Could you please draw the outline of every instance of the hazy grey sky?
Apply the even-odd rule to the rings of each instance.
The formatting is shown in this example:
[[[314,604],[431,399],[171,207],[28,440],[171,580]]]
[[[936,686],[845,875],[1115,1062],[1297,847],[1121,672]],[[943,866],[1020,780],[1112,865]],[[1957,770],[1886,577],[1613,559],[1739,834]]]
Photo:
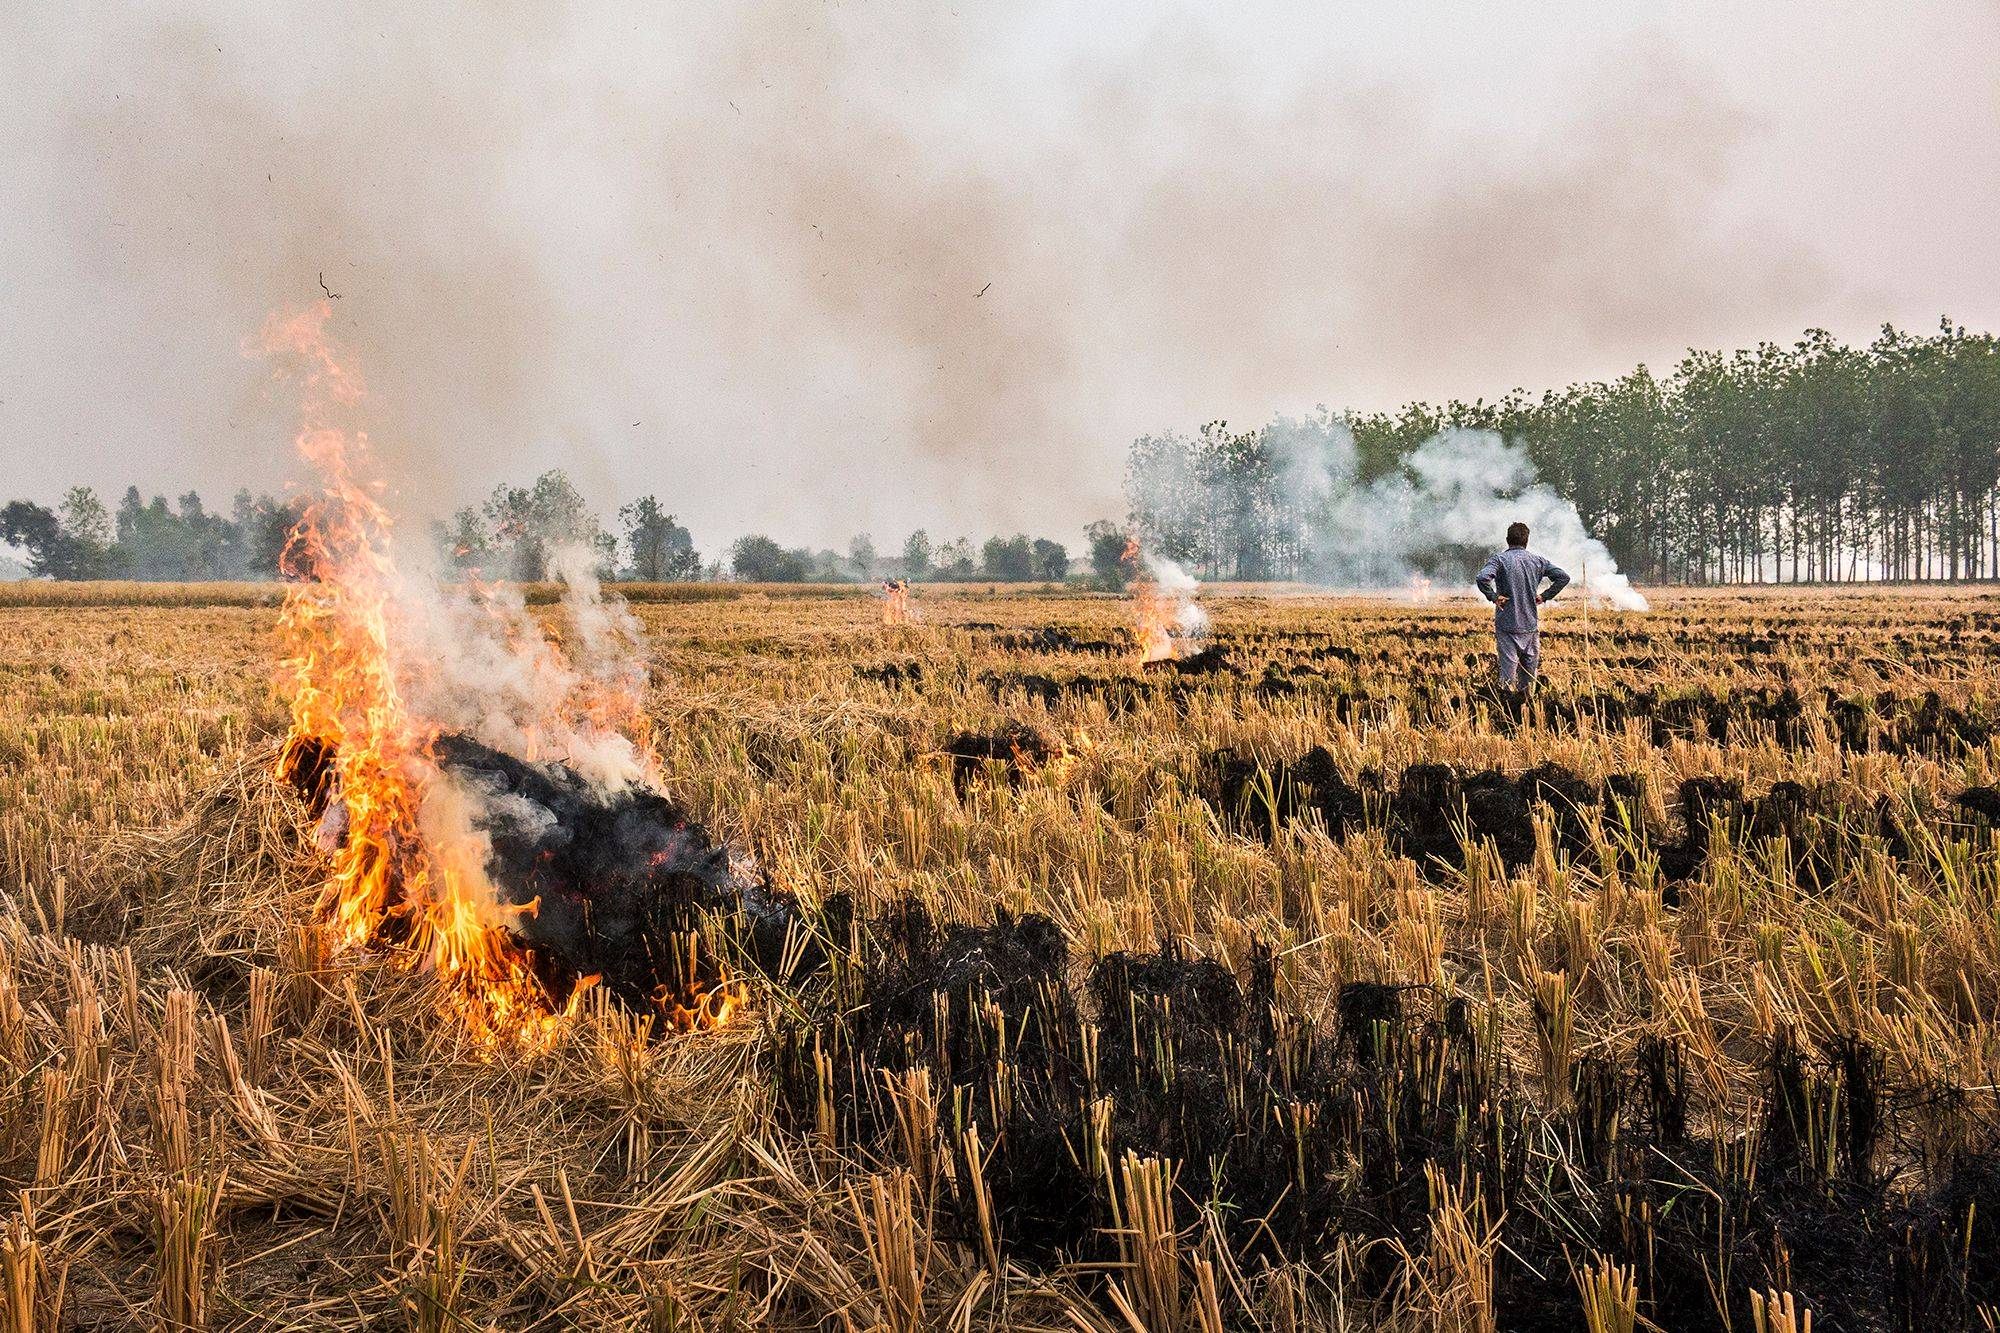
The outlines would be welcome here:
[[[828,545],[866,528],[885,548],[920,523],[942,536],[1022,529],[1065,536],[1118,510],[1123,447],[1135,433],[1296,410],[1538,388],[1821,326],[1863,340],[1882,322],[2000,324],[2000,4],[1095,4],[412,4],[155,3],[0,7],[0,493],[52,500],[70,483],[226,496],[294,478],[289,405],[240,349],[268,312],[337,291],[336,324],[370,380],[373,436],[409,512],[428,515],[562,465],[602,508],[654,491],[711,551],[748,529]]]

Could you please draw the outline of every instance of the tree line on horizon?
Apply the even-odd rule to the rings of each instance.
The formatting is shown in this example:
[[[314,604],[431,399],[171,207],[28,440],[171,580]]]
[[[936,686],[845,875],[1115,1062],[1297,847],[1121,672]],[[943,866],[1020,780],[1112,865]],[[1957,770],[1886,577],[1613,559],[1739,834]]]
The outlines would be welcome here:
[[[115,512],[89,486],[72,487],[55,509],[19,499],[0,507],[0,540],[25,552],[24,575],[64,580],[127,578],[148,581],[256,580],[277,577],[288,537],[300,516],[296,505],[239,489],[227,514],[209,510],[198,492],[188,491],[172,504],[158,494],[146,502],[137,487],[128,487]]]
[[[921,528],[888,554],[862,533],[843,552],[799,546],[751,533],[705,563],[687,529],[651,494],[623,506],[608,527],[560,470],[524,486],[504,485],[429,530],[444,562],[489,577],[540,581],[559,548],[585,547],[602,575],[645,581],[839,582],[880,578],[1119,583],[1126,531],[1212,579],[1296,579],[1313,573],[1312,505],[1324,502],[1325,477],[1301,480],[1296,437],[1302,424],[1324,438],[1338,431],[1351,452],[1342,483],[1366,487],[1407,469],[1421,444],[1453,429],[1491,431],[1514,443],[1633,579],[1654,584],[2000,578],[2000,339],[1944,321],[1928,336],[1887,327],[1866,347],[1850,347],[1815,329],[1788,346],[1769,343],[1731,353],[1691,350],[1662,378],[1642,365],[1620,378],[1485,402],[1412,403],[1392,413],[1327,412],[1244,431],[1213,421],[1192,436],[1171,432],[1140,437],[1127,454],[1127,521],[1093,523],[1081,569],[1060,542],[1020,534],[938,540]],[[114,511],[87,487],[75,487],[53,509],[21,499],[0,507],[0,541],[26,553],[25,574],[62,579],[119,578],[168,581],[282,578],[286,538],[301,515],[300,503],[238,490],[227,513],[210,510],[193,490],[173,502],[128,488]]]
[[[714,581],[732,577],[755,582],[849,582],[892,576],[924,580],[1063,581],[1071,576],[1070,554],[1060,542],[1021,534],[995,535],[977,547],[966,536],[935,542],[924,528],[910,535],[897,554],[879,554],[869,534],[854,536],[845,552],[787,546],[758,533],[736,540],[724,557],[704,562],[688,529],[651,494],[620,507],[615,530],[606,526],[563,472],[553,469],[526,486],[499,485],[482,504],[462,508],[427,532],[442,566],[485,577],[537,582],[550,578],[560,552],[582,549],[600,577],[649,582]],[[128,488],[114,512],[89,487],[78,486],[52,508],[21,499],[0,507],[0,541],[25,552],[22,574],[61,580],[122,579],[183,582],[278,579],[297,573],[286,568],[287,539],[304,514],[303,502],[238,491],[229,513],[212,512],[193,490],[171,504],[162,495],[146,501],[136,487]],[[1108,579],[1117,573],[1115,558],[1107,565],[1101,537],[1093,547],[1093,569]]]
[[[1128,452],[1126,482],[1131,524],[1153,544],[1210,578],[1289,579],[1309,575],[1314,561],[1313,506],[1330,498],[1301,483],[1295,434],[1339,432],[1351,452],[1339,481],[1355,489],[1398,477],[1424,443],[1452,430],[1491,431],[1524,450],[1540,481],[1574,504],[1584,524],[1635,581],[1655,583],[1733,583],[2000,578],[2000,340],[1946,321],[1927,337],[1888,327],[1866,347],[1849,347],[1817,329],[1788,346],[1769,343],[1731,353],[1691,350],[1662,378],[1643,365],[1612,381],[1580,383],[1534,395],[1520,389],[1494,402],[1412,403],[1387,414],[1331,413],[1241,431],[1213,421],[1192,436],[1171,432],[1140,437]]]

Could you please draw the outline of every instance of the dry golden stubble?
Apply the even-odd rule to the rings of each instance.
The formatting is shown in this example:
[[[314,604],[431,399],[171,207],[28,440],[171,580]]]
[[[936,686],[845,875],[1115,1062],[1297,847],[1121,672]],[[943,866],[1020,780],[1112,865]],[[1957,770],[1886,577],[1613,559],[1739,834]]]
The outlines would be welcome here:
[[[1565,1064],[1664,1032],[1684,1041],[1697,1123],[1746,1124],[1760,1100],[1761,1063],[1775,1031],[1863,1035],[1902,1080],[1989,1099],[2000,1074],[1989,1033],[2000,1010],[2000,875],[1991,846],[1948,831],[1942,802],[2000,772],[1993,742],[1867,751],[1842,746],[1823,692],[1867,705],[1876,737],[1935,689],[1942,705],[1993,717],[1991,599],[1786,595],[1674,600],[1654,619],[1596,620],[1590,675],[1573,672],[1560,620],[1549,640],[1550,698],[1600,692],[1730,697],[1791,685],[1806,715],[1790,740],[1765,721],[1656,739],[1644,721],[1509,724],[1477,696],[1486,648],[1477,610],[1230,599],[1217,610],[1235,670],[1218,680],[1171,682],[1089,653],[1021,655],[950,623],[978,618],[1110,638],[1123,626],[1115,601],[1039,598],[926,605],[931,622],[891,637],[871,622],[873,603],[777,599],[641,605],[653,641],[650,707],[673,788],[783,887],[815,902],[846,891],[867,911],[916,897],[947,918],[1047,911],[1083,960],[1173,935],[1238,969],[1269,940],[1288,996],[1324,1023],[1346,981],[1420,982],[1493,1003],[1509,1050],[1545,1100],[1569,1095]],[[11,1073],[1,1124],[8,1184],[30,1191],[5,1240],[7,1293],[88,1310],[158,1306],[220,1324],[284,1314],[303,1327],[350,1327],[369,1318],[721,1327],[880,1318],[1103,1327],[1084,1277],[1024,1274],[996,1239],[936,1237],[926,1201],[979,1183],[940,1178],[949,1099],[907,1088],[894,1161],[857,1164],[776,1128],[758,1052],[759,1026],[649,1047],[610,1013],[587,1017],[553,1050],[493,1055],[454,1037],[423,979],[384,959],[339,954],[310,924],[318,856],[263,752],[281,715],[270,687],[269,611],[159,591],[148,606],[0,606],[0,1054]],[[1816,893],[1793,881],[1801,849],[1727,827],[1694,880],[1669,886],[1633,840],[1601,825],[1582,855],[1540,838],[1528,864],[1499,867],[1485,850],[1450,872],[1401,860],[1379,831],[1344,835],[1309,819],[1268,842],[1238,834],[1201,796],[1202,758],[1223,746],[1286,762],[1319,744],[1349,779],[1429,761],[1516,774],[1549,760],[1593,782],[1619,772],[1638,777],[1637,827],[1671,829],[1683,779],[1722,774],[1755,794],[1784,779],[1827,788],[1855,858]],[[1236,1271],[1186,1200],[1167,1195],[1176,1231],[1138,1232],[1120,1291],[1190,1328],[1252,1309],[1258,1327],[1303,1327],[1319,1318],[1338,1268]],[[1479,1327],[1482,1221],[1454,1183],[1441,1189],[1431,1236],[1410,1252],[1426,1309]],[[983,780],[960,792],[934,754],[948,736],[1012,717],[1061,739],[1072,759],[1016,786]],[[1626,1289],[1602,1263],[1577,1268],[1577,1295],[1592,1326],[1619,1327]],[[1052,701],[995,691],[986,676],[1035,672],[1065,687]],[[886,662],[918,664],[922,680],[890,688],[855,673]],[[1940,1120],[1927,1161],[1970,1149]],[[1761,1311],[1774,1328],[1806,1317],[1779,1293]],[[1303,684],[1290,694],[1258,688],[1273,664]],[[1888,801],[1909,848],[1891,848],[1877,802]],[[1783,634],[1789,651],[1752,656],[1744,641]],[[1955,641],[1945,622],[1985,617]]]

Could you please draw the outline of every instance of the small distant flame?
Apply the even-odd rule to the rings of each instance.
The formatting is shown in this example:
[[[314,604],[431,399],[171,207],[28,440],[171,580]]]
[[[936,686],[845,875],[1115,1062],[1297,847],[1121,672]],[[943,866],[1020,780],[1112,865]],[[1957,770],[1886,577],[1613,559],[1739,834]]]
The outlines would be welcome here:
[[[1417,604],[1427,604],[1432,598],[1432,579],[1422,575],[1413,575],[1410,581],[1409,594],[1412,601]]]
[[[370,480],[367,436],[343,423],[365,392],[360,376],[342,362],[324,328],[332,307],[324,301],[296,316],[272,319],[251,351],[282,359],[281,377],[298,381],[303,404],[297,449],[318,470],[322,489],[309,502],[283,553],[289,583],[278,627],[284,652],[279,681],[291,700],[291,729],[276,766],[279,778],[327,793],[327,818],[340,826],[322,840],[333,862],[320,907],[341,948],[384,943],[444,979],[453,1004],[481,1038],[535,1041],[553,1035],[576,1009],[581,985],[558,1012],[533,970],[533,960],[506,930],[507,911],[486,870],[490,841],[475,825],[471,800],[441,768],[435,752],[443,727],[415,704],[438,669],[423,643],[423,610],[408,597],[393,560],[392,521]],[[624,754],[644,741],[625,733],[640,717],[618,680],[569,669],[558,642],[510,645],[529,671],[545,674],[562,695],[548,716],[530,719],[524,743],[571,756],[581,746]],[[712,1026],[727,1020],[739,999],[727,983],[688,1007],[663,1002],[664,1018],[674,1026]],[[642,754],[638,772],[655,771],[649,754]]]
[[[1206,627],[1207,617],[1194,599],[1198,583],[1174,562],[1145,556],[1137,536],[1129,537],[1120,562],[1130,571],[1126,589],[1134,615],[1134,628],[1142,663],[1168,660],[1189,652],[1193,639]]]
[[[885,579],[882,585],[884,596],[882,622],[885,626],[902,626],[912,623],[908,597],[908,582],[904,578]]]

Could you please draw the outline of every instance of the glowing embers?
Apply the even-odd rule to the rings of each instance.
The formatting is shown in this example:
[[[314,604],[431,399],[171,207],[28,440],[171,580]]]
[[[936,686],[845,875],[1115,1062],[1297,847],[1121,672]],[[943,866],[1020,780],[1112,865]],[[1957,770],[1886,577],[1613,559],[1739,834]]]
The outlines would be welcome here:
[[[437,746],[440,764],[475,797],[475,825],[491,842],[487,871],[504,910],[509,936],[526,950],[552,1004],[562,1005],[585,978],[593,978],[629,1009],[656,1012],[682,1030],[723,1022],[740,1001],[740,987],[730,981],[726,961],[730,945],[720,920],[756,902],[732,867],[728,852],[667,798],[644,787],[604,792],[562,764],[530,764],[463,737],[446,734]]]

